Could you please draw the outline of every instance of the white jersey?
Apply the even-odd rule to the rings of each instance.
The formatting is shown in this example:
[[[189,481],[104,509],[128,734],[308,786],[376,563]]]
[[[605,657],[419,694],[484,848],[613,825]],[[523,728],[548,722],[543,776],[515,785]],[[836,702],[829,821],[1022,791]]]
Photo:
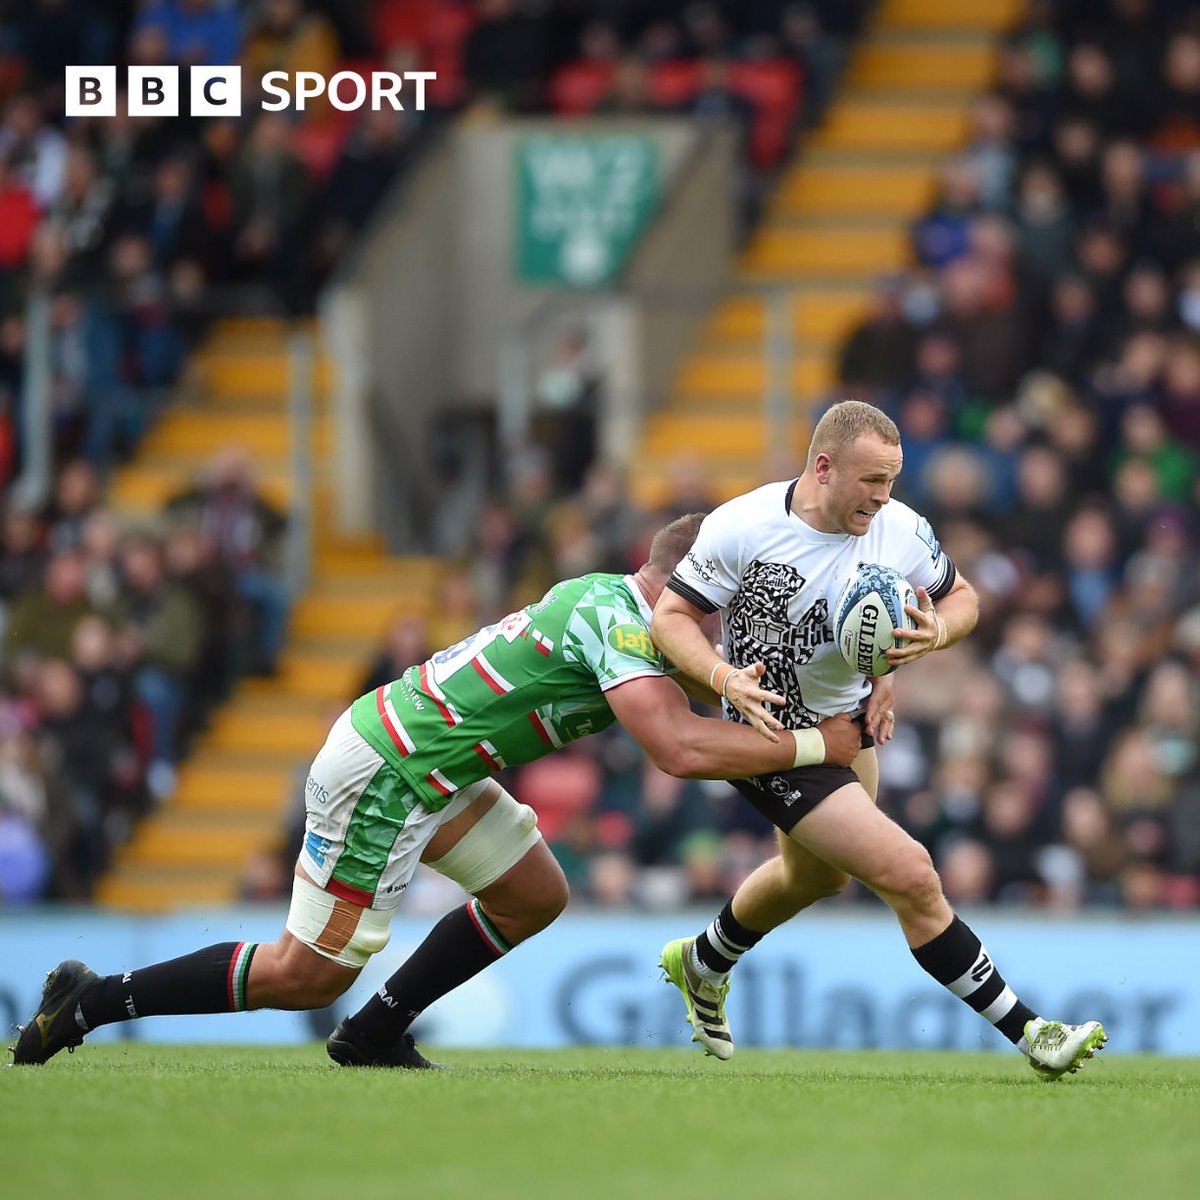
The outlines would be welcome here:
[[[797,480],[768,484],[719,506],[704,521],[690,553],[679,563],[667,586],[704,612],[721,611],[725,652],[730,662],[739,667],[761,660],[767,665],[762,687],[787,697],[786,709],[776,714],[785,728],[806,728],[835,713],[859,711],[871,687],[868,681],[845,662],[836,646],[829,616],[845,584],[860,563],[878,563],[899,570],[914,587],[923,586],[935,602],[949,591],[957,575],[954,565],[943,553],[928,521],[903,503],[892,500],[879,511],[863,536],[819,531],[790,511]],[[726,716],[740,720],[740,714],[726,704]]]

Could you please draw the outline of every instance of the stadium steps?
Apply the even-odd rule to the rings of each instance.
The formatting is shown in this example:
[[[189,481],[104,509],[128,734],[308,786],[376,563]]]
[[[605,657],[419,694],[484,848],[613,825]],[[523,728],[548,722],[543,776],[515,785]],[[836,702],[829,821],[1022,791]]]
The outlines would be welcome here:
[[[1019,19],[1022,0],[882,0],[853,52],[833,104],[784,173],[740,262],[740,284],[718,303],[680,367],[662,408],[646,419],[631,473],[638,502],[652,507],[666,500],[681,461],[705,474],[715,500],[724,499],[794,467],[807,443],[811,407],[835,389],[839,348],[868,307],[875,278],[910,265],[910,227],[935,198],[939,165],[969,136],[971,102],[994,79],[1000,35]],[[772,382],[764,347],[769,325],[768,295],[786,295],[795,358],[788,374],[793,421],[783,445],[766,418],[766,396]]]
[[[341,538],[330,528],[331,366],[318,355],[314,393],[314,550],[310,585],[294,604],[288,642],[272,678],[244,678],[226,703],[213,713],[180,767],[174,795],[137,827],[96,889],[99,904],[142,913],[229,903],[238,898],[247,861],[278,849],[289,814],[299,810],[306,768],[338,713],[353,696],[391,618],[398,612],[429,612],[441,573],[436,559],[388,557],[378,537]],[[162,416],[131,463],[113,479],[109,495],[120,512],[137,519],[153,518],[169,498],[192,484],[214,451],[236,442],[251,452],[265,496],[286,508],[292,497],[287,401],[289,328],[275,319],[238,317],[217,322],[209,340],[190,361],[181,400]]]
[[[928,34],[933,40],[966,31],[971,31],[995,37],[1014,25],[1021,16],[1024,8],[1022,0],[883,0],[873,20],[873,31],[888,32],[901,29]]]
[[[220,907],[232,904],[240,896],[243,865],[222,868],[209,865],[185,868],[170,864],[152,865],[126,864],[104,877],[97,891],[97,903],[107,908],[136,913],[164,913],[175,909]]]

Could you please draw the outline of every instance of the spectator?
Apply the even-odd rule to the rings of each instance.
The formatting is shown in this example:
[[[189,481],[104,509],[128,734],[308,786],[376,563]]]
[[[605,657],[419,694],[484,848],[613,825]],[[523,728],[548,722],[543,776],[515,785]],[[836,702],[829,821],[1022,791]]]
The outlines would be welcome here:
[[[203,266],[210,257],[211,230],[196,192],[191,162],[181,154],[171,154],[154,167],[149,195],[143,200],[129,204],[123,217],[124,230],[146,236],[154,267],[164,274],[181,262],[191,262]]]
[[[251,91],[253,104],[257,107],[259,98],[255,93],[263,76],[270,71],[283,71],[293,78],[300,71],[314,72],[327,80],[335,73],[340,49],[335,28],[323,14],[311,11],[307,0],[265,0],[257,9],[256,18],[247,31],[244,51],[241,59],[244,83]],[[328,114],[328,98],[322,97],[307,101],[302,119],[313,121]]]
[[[576,328],[567,331],[557,342],[552,361],[539,376],[535,388],[538,411],[535,417],[535,435],[549,456],[557,489],[563,492],[575,492],[581,487],[586,471],[595,458],[597,415],[602,406],[602,378],[586,329]]]
[[[1062,456],[1049,446],[1035,444],[1022,451],[1017,466],[1015,503],[1004,519],[1002,527],[1005,543],[1015,548],[1031,572],[1040,574],[1057,568],[1062,538],[1072,505],[1069,476]]]
[[[385,108],[377,111],[366,110],[346,142],[325,186],[320,207],[324,224],[320,237],[325,270],[331,269],[345,251],[355,233],[360,230],[403,167],[409,154],[415,128],[410,115]]]
[[[594,110],[598,116],[614,115],[643,116],[654,112],[657,107],[651,97],[649,69],[642,58],[628,54],[617,62],[608,85]]]
[[[77,459],[65,464],[59,471],[52,500],[42,516],[43,523],[50,531],[49,544],[52,551],[82,548],[85,526],[92,515],[98,510],[100,502],[100,482],[92,465],[85,460]]]
[[[74,286],[93,284],[101,281],[105,257],[113,229],[116,195],[112,182],[101,174],[91,151],[83,146],[73,146],[67,151],[62,188],[47,209],[48,219],[61,231],[66,255],[64,273]]]
[[[38,206],[33,194],[24,184],[14,179],[7,158],[0,157],[0,271],[7,275],[20,270],[27,260],[34,231],[40,218]]]
[[[67,657],[77,624],[85,617],[95,613],[85,591],[84,559],[77,550],[63,550],[52,556],[46,567],[44,582],[41,586],[30,586],[16,596],[10,612],[6,640],[6,659],[12,665],[25,656],[42,659]]]
[[[1025,170],[1021,178],[1016,206],[1017,238],[1024,264],[1043,285],[1063,275],[1069,265],[1074,238],[1074,222],[1058,174],[1050,164],[1044,161],[1036,161]]]
[[[1151,141],[1152,147],[1161,152],[1176,152],[1200,148],[1200,35],[1191,30],[1185,29],[1173,34],[1168,42],[1162,68],[1163,82],[1161,95],[1156,104],[1157,111]]]
[[[233,218],[237,231],[234,247],[234,271],[240,279],[262,282],[278,282],[298,249],[295,243],[307,191],[307,180],[302,163],[292,148],[290,126],[280,113],[264,112],[257,119],[245,144],[233,165],[231,183]]]
[[[249,638],[244,628],[247,624],[240,611],[232,573],[218,557],[215,546],[195,524],[171,523],[166,531],[164,554],[168,575],[194,598],[201,617],[201,649],[190,677],[192,698],[200,714],[229,694],[239,670],[239,655]]]
[[[972,131],[963,159],[970,167],[977,186],[979,201],[985,211],[1000,211],[1007,206],[1016,170],[1016,155],[1013,147],[1014,115],[1012,107],[1003,95],[992,92],[979,98],[972,108]]]
[[[785,7],[781,18],[779,35],[784,53],[796,63],[804,80],[805,94],[802,118],[806,128],[817,124],[826,111],[845,60],[845,49],[838,37],[824,26],[816,6],[808,3],[792,3]]]
[[[1110,516],[1102,507],[1089,507],[1074,514],[1064,530],[1063,551],[1066,569],[1068,594],[1075,618],[1084,630],[1089,630],[1100,618],[1116,586],[1117,553],[1116,538]]]
[[[0,794],[0,907],[27,904],[42,899],[50,876],[50,858],[46,848],[29,822],[17,813],[5,808],[3,794]]]
[[[12,502],[5,510],[0,535],[0,604],[6,612],[11,603],[24,593],[33,593],[40,583],[46,562],[40,522],[30,510]]]
[[[463,64],[466,75],[477,98],[514,112],[530,112],[539,107],[550,58],[546,24],[521,13],[516,0],[475,0],[476,24],[467,37],[463,49]]]
[[[250,607],[255,619],[253,670],[270,675],[276,671],[287,628],[291,600],[280,572],[286,519],[256,491],[249,459],[238,447],[228,447],[210,462],[206,478],[200,485],[173,498],[166,508],[171,518],[195,524],[213,546],[216,558],[232,573],[236,594]]]
[[[1101,160],[1103,203],[1098,213],[1134,256],[1150,254],[1154,247],[1153,219],[1150,212],[1146,187],[1144,156],[1135,141],[1113,141],[1104,149]]]
[[[1169,350],[1163,373],[1163,412],[1170,435],[1193,451],[1200,450],[1200,341],[1190,335],[1175,339]]]
[[[149,27],[161,29],[165,42],[168,61],[185,66],[208,64],[229,64],[238,62],[241,46],[238,14],[231,5],[218,4],[213,0],[152,0],[141,12],[134,26],[134,32]]]
[[[917,339],[915,332],[904,316],[902,302],[902,282],[894,277],[885,277],[877,281],[873,290],[870,313],[851,334],[842,350],[839,373],[840,380],[848,389],[872,393],[895,386],[896,382],[910,378],[913,368],[913,357]]]
[[[65,180],[68,149],[64,137],[46,122],[40,101],[30,94],[18,94],[9,100],[0,123],[0,157],[8,163],[13,179],[27,187],[42,210],[49,210],[58,199]]]
[[[424,662],[435,649],[430,640],[427,622],[422,616],[410,613],[400,613],[389,623],[382,648],[357,686],[355,694],[366,694],[400,677],[410,666]]]
[[[132,664],[134,692],[150,716],[150,763],[147,779],[157,799],[166,799],[173,789],[174,767],[180,755],[182,734],[188,714],[188,682],[198,663],[204,635],[202,615],[192,594],[167,576],[160,544],[146,536],[132,536],[123,545],[120,559],[124,588],[115,608],[114,618],[125,661]]]
[[[947,162],[941,171],[939,200],[933,211],[920,219],[914,227],[913,237],[915,254],[921,265],[941,269],[967,253],[968,247],[968,232],[970,217],[981,210],[980,179],[976,165],[966,158],[960,157]]]
[[[50,820],[58,830],[68,830],[67,863],[72,886],[89,887],[107,865],[108,847],[105,824],[111,797],[115,760],[120,748],[111,743],[105,724],[94,720],[87,707],[82,681],[70,663],[60,659],[48,659],[37,668],[35,693],[40,714],[40,752],[51,789],[59,793]]]

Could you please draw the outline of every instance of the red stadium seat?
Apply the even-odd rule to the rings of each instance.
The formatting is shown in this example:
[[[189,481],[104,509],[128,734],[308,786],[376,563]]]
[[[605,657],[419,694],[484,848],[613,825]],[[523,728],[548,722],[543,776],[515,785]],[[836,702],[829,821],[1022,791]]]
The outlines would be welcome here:
[[[787,151],[793,129],[801,111],[802,87],[802,72],[796,64],[785,58],[754,63],[733,63],[730,70],[731,88],[754,104],[756,111],[749,150],[750,159],[756,166],[767,167],[777,164]]]
[[[613,64],[579,60],[564,65],[552,77],[549,87],[549,100],[554,111],[562,115],[577,115],[592,112],[606,93],[613,75]]]
[[[371,22],[372,42],[385,51],[400,43],[423,44],[431,15],[441,6],[428,0],[383,0],[373,5]]]
[[[650,98],[655,104],[664,108],[677,108],[686,104],[695,94],[699,85],[699,64],[692,59],[658,64],[650,71],[649,84]]]
[[[319,180],[324,178],[332,171],[357,114],[353,112],[345,112],[330,108],[328,114],[319,118],[299,123],[293,131],[293,147],[312,177]],[[340,69],[358,69],[345,67]]]
[[[430,86],[430,97],[440,105],[453,105],[461,98],[465,83],[462,62],[462,46],[474,23],[470,6],[464,5],[447,6],[443,4],[437,6],[429,20],[424,48],[424,69],[436,72],[437,78]]]

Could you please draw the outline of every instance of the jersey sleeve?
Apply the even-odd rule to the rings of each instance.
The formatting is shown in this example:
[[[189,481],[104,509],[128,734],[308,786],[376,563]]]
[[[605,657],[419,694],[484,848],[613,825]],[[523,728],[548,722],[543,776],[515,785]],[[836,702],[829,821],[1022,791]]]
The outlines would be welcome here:
[[[652,642],[646,621],[635,606],[615,590],[595,589],[580,600],[568,620],[564,631],[563,654],[566,659],[584,666],[594,677],[603,691],[636,678],[666,675],[665,661]]]
[[[932,601],[937,602],[949,592],[957,576],[957,570],[953,562],[943,551],[930,523],[924,516],[905,506],[897,531],[898,568],[914,587],[924,587]]]
[[[665,586],[703,612],[710,613],[726,607],[738,590],[742,574],[741,553],[745,522],[739,518],[737,501],[733,501],[717,507],[704,519],[692,548],[679,563]]]

